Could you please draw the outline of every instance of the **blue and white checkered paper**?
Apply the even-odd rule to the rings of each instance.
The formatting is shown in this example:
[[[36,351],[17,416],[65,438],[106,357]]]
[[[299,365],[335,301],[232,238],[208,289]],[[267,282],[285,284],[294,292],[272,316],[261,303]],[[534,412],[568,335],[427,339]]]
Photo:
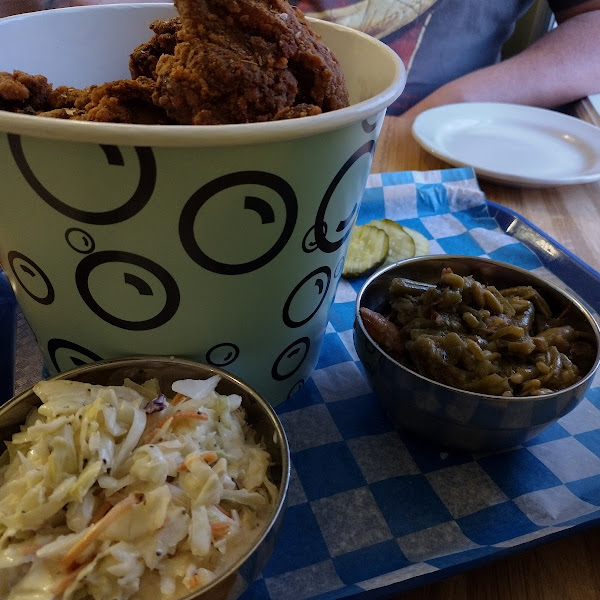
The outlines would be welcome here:
[[[600,518],[600,389],[598,380],[577,408],[533,440],[507,451],[481,455],[448,451],[394,430],[384,415],[354,350],[352,331],[355,298],[362,281],[340,281],[317,369],[302,390],[277,408],[291,445],[292,475],[287,508],[278,545],[262,575],[243,596],[244,600],[328,600],[354,597],[375,598],[416,585],[446,576],[455,571],[512,552]],[[486,200],[470,168],[428,172],[402,172],[370,176],[358,220],[359,225],[375,218],[389,218],[420,231],[430,240],[432,254],[452,253],[488,257],[518,265],[557,280],[525,245],[504,232],[489,214]]]

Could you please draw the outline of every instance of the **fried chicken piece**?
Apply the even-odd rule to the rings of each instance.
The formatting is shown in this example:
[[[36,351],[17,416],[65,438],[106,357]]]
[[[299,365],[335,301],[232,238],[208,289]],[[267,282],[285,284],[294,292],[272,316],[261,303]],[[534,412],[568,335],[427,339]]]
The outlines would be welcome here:
[[[152,103],[152,96],[156,86],[154,80],[141,76],[135,79],[118,80],[81,89],[64,86],[57,87],[50,95],[47,110],[37,115],[63,119],[120,123],[149,124],[167,124],[172,122],[163,110]]]
[[[11,74],[7,72],[0,72],[0,110],[32,114],[45,107],[49,95],[52,89],[52,85],[48,83],[47,78],[41,75],[31,75],[22,71],[16,70]]]
[[[58,86],[50,92],[48,99],[48,105],[51,110],[58,109],[71,109],[73,108],[83,110],[90,101],[91,90],[98,86],[91,86],[87,88],[81,89],[65,86]]]
[[[177,33],[181,28],[181,20],[177,17],[166,21],[160,20],[155,20],[150,24],[150,28],[154,33],[153,37],[147,42],[135,48],[130,56],[129,67],[132,78],[143,76],[155,79],[156,75],[155,71],[156,65],[161,55],[166,54],[173,55],[177,39]]]
[[[76,120],[84,115],[84,111],[73,108],[66,107],[68,108],[58,108],[45,111],[36,112],[37,116],[42,116],[52,118],[70,120],[68,119]]]
[[[282,120],[316,115],[322,112],[320,108],[314,105],[302,103],[294,106],[284,108],[275,115],[274,120]]]
[[[157,86],[152,100],[179,124],[215,124],[257,122],[334,110],[348,105],[348,93],[340,66],[333,54],[310,29],[303,15],[285,0],[174,0],[182,23],[173,55],[162,54],[156,66]],[[304,105],[295,112],[294,107]]]
[[[118,80],[89,88],[89,102],[85,105],[83,114],[72,117],[80,120],[119,123],[150,124],[166,124],[172,122],[163,110],[153,104],[152,97],[155,87],[155,83],[152,79],[145,77],[139,77],[133,80]]]
[[[56,118],[119,123],[158,124],[217,124],[289,119],[312,115],[348,106],[348,95],[343,75],[336,58],[309,27],[303,15],[285,0],[174,0],[181,17],[150,23],[154,36],[132,52],[129,63],[132,79],[114,81],[81,89],[63,86],[54,89],[44,76],[20,72],[0,73],[0,109]]]

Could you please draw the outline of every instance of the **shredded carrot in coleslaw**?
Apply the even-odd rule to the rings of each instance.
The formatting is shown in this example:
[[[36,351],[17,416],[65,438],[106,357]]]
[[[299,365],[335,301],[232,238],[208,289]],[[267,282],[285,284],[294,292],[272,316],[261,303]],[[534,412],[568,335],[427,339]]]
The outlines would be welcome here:
[[[278,489],[268,478],[270,455],[254,438],[238,396],[218,394],[216,376],[204,381],[175,382],[198,392],[196,396],[176,393],[173,401],[151,395],[155,387],[136,384],[106,387],[70,381],[44,381],[33,387],[42,402],[8,444],[0,468],[0,597],[4,600],[66,600],[72,597],[94,600],[140,600],[150,598],[174,600],[213,580],[245,550],[269,518]]]

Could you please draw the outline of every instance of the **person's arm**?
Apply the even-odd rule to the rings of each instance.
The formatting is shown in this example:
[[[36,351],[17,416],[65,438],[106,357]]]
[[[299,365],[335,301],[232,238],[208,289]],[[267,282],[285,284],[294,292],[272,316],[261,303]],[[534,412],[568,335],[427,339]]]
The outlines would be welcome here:
[[[559,25],[520,53],[499,63],[470,73],[444,85],[404,113],[406,120],[412,120],[422,111],[436,106],[467,101],[483,102],[488,101],[524,104],[548,108],[554,108],[600,91],[600,0],[590,0],[555,15]]]

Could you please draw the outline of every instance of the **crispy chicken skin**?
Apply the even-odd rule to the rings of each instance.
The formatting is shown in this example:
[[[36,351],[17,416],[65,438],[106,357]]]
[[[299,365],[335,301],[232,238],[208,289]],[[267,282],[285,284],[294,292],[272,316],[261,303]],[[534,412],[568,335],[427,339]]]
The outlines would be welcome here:
[[[264,121],[337,109],[348,105],[348,95],[341,68],[331,52],[309,28],[302,14],[283,0],[174,0],[182,24],[174,54],[161,56],[156,67],[157,87],[153,98],[155,103],[166,110],[167,114],[180,124],[216,124]],[[292,110],[295,105],[306,105],[297,111]]]
[[[81,89],[64,86],[54,88],[43,75],[32,75],[19,71],[11,73],[0,72],[0,110],[64,119],[121,123],[154,124],[165,124],[172,123],[164,111],[153,103],[152,98],[156,85],[154,80],[143,76],[128,80],[118,80]]]
[[[12,73],[4,72],[0,72],[0,110],[15,112],[22,112],[34,114],[47,103],[48,97],[52,89],[52,85],[48,83],[47,78],[41,75],[31,75],[22,71],[16,70]]]
[[[51,91],[48,97],[48,106],[50,110],[57,109],[75,108],[79,110],[84,110],[86,105],[90,102],[90,96],[91,90],[97,86],[92,86],[88,88],[81,89],[64,86],[59,86]]]
[[[141,76],[131,80],[118,80],[100,85],[95,85],[83,89],[71,88],[64,86],[57,87],[49,94],[47,110],[39,112],[39,116],[45,116],[66,119],[119,123],[152,124],[167,124],[172,122],[163,111],[152,102],[152,98],[155,88],[155,81],[145,76]]]
[[[336,58],[309,27],[303,15],[285,0],[174,0],[180,16],[169,20],[152,22],[149,27],[154,33],[150,40],[134,49],[129,60],[131,79],[119,80],[79,89],[63,85],[54,88],[43,75],[30,75],[21,71],[0,72],[0,110],[64,119],[119,123],[204,125],[271,121],[314,115],[348,106],[348,94],[343,74]]]
[[[119,80],[92,87],[89,94],[90,100],[85,106],[85,113],[80,120],[122,123],[151,124],[165,124],[170,122],[162,110],[155,106],[152,101],[152,95],[155,89],[155,83],[152,79],[145,77],[139,77],[134,80]]]
[[[150,24],[150,29],[154,32],[154,36],[147,42],[135,48],[130,57],[129,63],[129,67],[132,78],[143,76],[155,79],[156,75],[155,71],[157,62],[162,54],[173,54],[177,40],[177,33],[181,28],[181,20],[177,17],[166,21],[156,20]]]

